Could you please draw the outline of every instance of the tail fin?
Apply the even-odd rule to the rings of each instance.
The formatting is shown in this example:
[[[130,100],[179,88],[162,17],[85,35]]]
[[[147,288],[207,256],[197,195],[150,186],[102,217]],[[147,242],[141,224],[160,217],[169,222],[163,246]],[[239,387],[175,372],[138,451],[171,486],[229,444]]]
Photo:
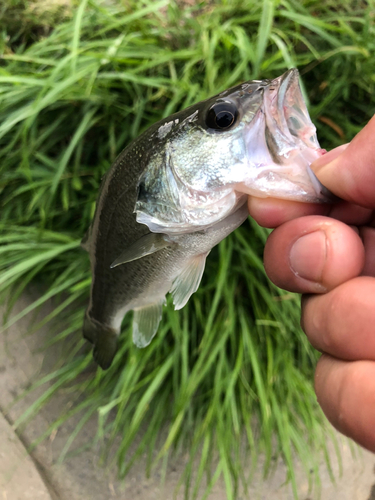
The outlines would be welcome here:
[[[83,327],[83,337],[94,345],[93,354],[95,362],[104,370],[108,369],[111,365],[117,350],[117,344],[118,332],[115,330],[105,325],[90,317],[86,311]]]

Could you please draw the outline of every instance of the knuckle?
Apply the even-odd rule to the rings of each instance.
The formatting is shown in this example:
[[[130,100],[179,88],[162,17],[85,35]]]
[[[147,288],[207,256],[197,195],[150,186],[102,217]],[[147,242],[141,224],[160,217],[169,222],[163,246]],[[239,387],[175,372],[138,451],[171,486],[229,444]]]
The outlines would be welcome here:
[[[344,325],[342,321],[342,312],[346,307],[346,302],[342,295],[335,290],[327,299],[320,315],[320,323],[319,327],[321,346],[325,352],[330,352],[335,349],[340,342],[340,337],[342,337]]]

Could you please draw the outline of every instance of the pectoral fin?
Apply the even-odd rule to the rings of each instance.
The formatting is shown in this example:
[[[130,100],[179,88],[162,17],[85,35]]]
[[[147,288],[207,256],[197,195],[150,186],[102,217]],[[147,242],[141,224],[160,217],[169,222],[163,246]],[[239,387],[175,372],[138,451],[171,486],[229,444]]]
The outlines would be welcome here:
[[[133,341],[136,346],[140,348],[143,348],[150,344],[157,331],[162,315],[162,309],[165,299],[163,299],[148,306],[137,309],[134,310],[133,325]]]
[[[164,234],[148,233],[135,242],[135,243],[128,248],[124,250],[116,260],[112,263],[110,267],[113,268],[119,265],[136,260],[145,256],[149,255],[169,246],[173,245],[175,243],[170,242]]]
[[[173,300],[176,310],[181,309],[188,301],[190,297],[198,288],[204,271],[206,259],[208,253],[203,253],[205,254],[198,255],[190,259],[177,277],[173,281],[170,291],[173,296]]]

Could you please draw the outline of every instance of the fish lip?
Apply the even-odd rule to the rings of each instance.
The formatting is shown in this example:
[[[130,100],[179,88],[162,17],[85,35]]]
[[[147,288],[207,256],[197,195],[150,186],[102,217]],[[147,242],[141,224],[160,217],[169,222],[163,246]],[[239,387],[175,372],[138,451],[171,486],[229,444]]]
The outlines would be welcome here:
[[[280,79],[280,87],[283,86],[289,87],[291,82],[298,80],[299,80],[299,72],[297,68],[291,68],[279,77]]]
[[[282,107],[283,106],[287,91],[290,89],[291,85],[299,81],[299,72],[297,68],[292,68],[271,82],[279,80],[278,83],[277,96],[278,106]]]
[[[286,122],[287,122],[287,118],[285,114],[284,109],[287,105],[287,99],[291,91],[293,91],[292,86],[297,83],[297,88],[293,89],[299,91],[299,74],[298,69],[294,68],[289,70],[281,76],[280,82],[279,86],[277,90],[277,108],[281,115],[286,126],[290,131],[289,127]]]

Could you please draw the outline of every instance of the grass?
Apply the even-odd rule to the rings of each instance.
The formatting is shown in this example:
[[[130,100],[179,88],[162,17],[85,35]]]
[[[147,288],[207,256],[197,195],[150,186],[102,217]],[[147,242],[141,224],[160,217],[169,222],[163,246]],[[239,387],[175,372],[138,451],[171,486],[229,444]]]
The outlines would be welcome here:
[[[175,313],[169,300],[159,332],[148,349],[139,350],[132,345],[129,316],[125,319],[119,351],[110,370],[83,376],[92,365],[91,353],[85,354],[80,332],[90,284],[88,257],[78,245],[91,220],[101,177],[124,146],[156,120],[246,79],[275,77],[293,65],[301,70],[304,92],[323,147],[329,149],[351,139],[374,113],[374,2],[297,0],[183,2],[140,0],[123,3],[82,0],[57,17],[32,16],[25,2],[6,0],[0,10],[1,54],[0,67],[0,296],[8,305],[8,325],[53,297],[57,308],[41,322],[51,326],[51,343],[65,341],[71,345],[64,363],[37,383],[48,387],[16,424],[23,425],[58,391],[69,386],[77,396],[72,409],[50,426],[50,433],[75,413],[82,416],[75,433],[68,439],[62,459],[74,445],[75,436],[94,413],[98,418],[97,442],[101,444],[104,456],[110,452],[122,478],[140,454],[148,453],[148,471],[182,450],[188,450],[189,458],[181,479],[187,498],[198,498],[200,486],[207,494],[218,479],[223,478],[229,500],[234,499],[251,481],[251,472],[261,451],[265,457],[265,473],[271,470],[275,457],[283,457],[297,499],[293,460],[296,453],[308,471],[317,472],[317,452],[326,453],[326,432],[311,384],[317,356],[299,328],[299,299],[276,288],[266,279],[261,258],[267,232],[250,220],[211,252],[200,289],[183,310]],[[10,316],[11,307],[30,283],[43,284],[40,298],[14,319]]]

